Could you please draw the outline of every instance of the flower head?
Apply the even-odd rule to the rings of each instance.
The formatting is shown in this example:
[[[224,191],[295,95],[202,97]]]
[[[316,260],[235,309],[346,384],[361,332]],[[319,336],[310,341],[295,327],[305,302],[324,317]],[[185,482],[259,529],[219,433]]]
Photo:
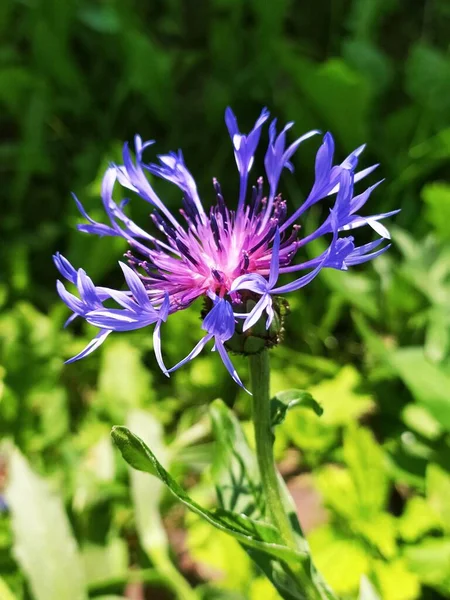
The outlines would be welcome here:
[[[193,177],[186,165],[181,151],[159,156],[159,164],[144,164],[143,151],[154,142],[144,142],[136,135],[134,159],[126,144],[123,151],[123,165],[112,165],[106,170],[102,187],[102,200],[108,224],[100,223],[91,219],[77,198],[77,207],[87,222],[78,226],[81,231],[101,236],[121,236],[128,241],[127,264],[120,263],[127,289],[122,291],[96,286],[83,269],[75,269],[68,260],[57,253],[54,258],[56,267],[64,279],[77,287],[78,295],[71,294],[59,280],[58,293],[73,313],[70,321],[78,316],[99,329],[97,336],[73,361],[89,355],[114,331],[128,331],[152,325],[156,359],[163,372],[168,375],[197,356],[210,341],[235,381],[242,385],[228,355],[227,346],[236,331],[249,331],[263,320],[265,328],[269,329],[274,319],[277,296],[298,290],[310,283],[324,268],[344,270],[377,257],[389,248],[382,243],[390,235],[381,220],[398,211],[362,217],[359,213],[378,183],[354,196],[354,185],[374,170],[376,165],[357,172],[358,159],[364,148],[358,148],[339,164],[334,164],[334,142],[330,133],[326,133],[316,155],[315,181],[303,204],[288,217],[288,204],[277,191],[283,168],[293,169],[291,158],[301,143],[320,132],[309,131],[286,147],[286,134],[293,124],[289,123],[277,135],[275,119],[269,126],[269,142],[264,161],[268,187],[266,196],[261,176],[248,194],[248,179],[263,126],[270,114],[264,109],[248,136],[240,133],[235,115],[228,107],[225,116],[239,173],[240,188],[236,211],[225,204],[219,183],[213,179],[217,202],[207,209],[203,206]],[[166,369],[162,355],[160,334],[162,325],[170,315],[186,308],[199,297],[205,297],[208,308],[204,315],[202,327],[205,333],[193,350],[175,366]],[[125,213],[126,200],[117,205],[113,198],[113,190],[118,183],[152,205],[153,232],[148,232],[133,222]],[[176,184],[183,193],[182,223],[176,219],[156,193],[146,176],[145,171]],[[323,223],[311,234],[300,238],[298,221],[310,206],[330,196],[336,198]],[[328,238],[328,246],[322,254],[310,260],[294,261],[302,247],[320,237]],[[348,232],[368,224],[381,237],[359,247]],[[288,273],[299,274],[293,281],[281,283],[279,278]],[[111,300],[117,305],[110,309]]]

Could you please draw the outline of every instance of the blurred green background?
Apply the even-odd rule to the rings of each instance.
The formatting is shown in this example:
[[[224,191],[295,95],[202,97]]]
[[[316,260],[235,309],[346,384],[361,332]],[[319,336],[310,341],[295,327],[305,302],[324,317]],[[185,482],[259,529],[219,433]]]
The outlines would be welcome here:
[[[382,163],[369,182],[387,178],[370,199],[370,213],[402,208],[392,227],[393,249],[373,263],[346,273],[327,271],[306,289],[293,295],[284,344],[273,351],[273,393],[289,387],[308,389],[326,410],[320,418],[304,409],[293,411],[279,430],[276,449],[281,469],[297,502],[317,564],[342,598],[357,599],[361,577],[382,600],[450,599],[450,111],[449,1],[405,2],[401,0],[265,0],[5,0],[0,5],[1,204],[0,333],[0,600],[188,599],[191,585],[198,599],[271,600],[277,597],[237,544],[185,512],[149,477],[129,473],[110,443],[110,426],[125,423],[142,436],[193,496],[211,504],[215,499],[208,469],[214,449],[207,409],[209,401],[219,396],[237,411],[251,434],[249,400],[228,377],[217,356],[206,353],[168,380],[156,368],[149,331],[111,336],[99,352],[68,367],[62,363],[85,345],[94,332],[80,323],[63,331],[68,312],[56,296],[52,253],[58,249],[78,267],[84,266],[97,284],[121,285],[117,263],[125,249],[121,240],[92,238],[75,231],[79,218],[69,192],[76,192],[94,218],[102,219],[99,197],[101,175],[110,160],[120,160],[121,143],[137,134],[158,140],[154,152],[182,149],[206,204],[213,199],[211,177],[219,177],[228,203],[236,197],[238,177],[222,114],[230,104],[247,132],[264,105],[283,122],[294,120],[297,135],[314,127],[334,133],[339,160],[364,141],[369,143],[361,164]],[[166,364],[173,364],[193,347],[201,331],[197,305],[163,326]],[[291,207],[298,206],[311,186],[316,139],[305,143],[295,158],[295,175],[284,174],[281,188]],[[166,203],[176,210],[180,194],[171,186],[157,186]],[[134,216],[144,228],[149,223],[147,207],[134,202]],[[312,210],[304,228],[312,228],[326,208]],[[245,360],[234,358],[245,380]]]

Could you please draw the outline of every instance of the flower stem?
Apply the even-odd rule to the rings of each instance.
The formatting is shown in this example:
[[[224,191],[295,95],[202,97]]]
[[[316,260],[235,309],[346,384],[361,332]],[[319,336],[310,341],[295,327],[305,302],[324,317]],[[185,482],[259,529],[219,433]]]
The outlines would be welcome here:
[[[270,379],[269,352],[265,349],[261,353],[250,355],[249,360],[253,399],[253,418],[256,446],[256,450],[263,492],[269,517],[274,525],[279,531],[287,546],[296,548],[296,543],[290,521],[284,505],[278,480],[278,474],[273,453],[273,436],[271,428],[269,386]]]

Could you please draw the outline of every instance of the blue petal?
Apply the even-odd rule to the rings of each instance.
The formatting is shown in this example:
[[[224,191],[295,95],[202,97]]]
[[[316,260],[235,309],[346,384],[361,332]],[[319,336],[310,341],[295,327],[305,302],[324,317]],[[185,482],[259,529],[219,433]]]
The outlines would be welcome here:
[[[66,365],[72,363],[85,357],[96,350],[105,340],[112,330],[101,330],[91,342],[78,354],[70,359],[66,361]]]
[[[136,301],[143,309],[151,311],[155,310],[149,301],[148,294],[142,282],[136,273],[127,265],[125,263],[119,262],[119,266],[120,266],[123,272],[126,282]]]
[[[170,373],[176,370],[187,363],[195,358],[203,349],[208,342],[213,338],[213,334],[209,333],[201,339],[190,353],[183,359],[173,367],[166,372]]]
[[[269,289],[269,285],[267,280],[261,275],[257,273],[251,273],[243,275],[236,278],[231,285],[230,292],[237,291],[243,289],[259,294],[263,294]]]
[[[74,284],[76,284],[77,278],[77,271],[67,259],[58,252],[57,251],[53,257],[54,263],[56,267],[62,276],[69,281]]]
[[[244,322],[243,327],[243,331],[246,331],[258,322],[265,309],[272,304],[272,300],[270,294],[265,293],[259,300],[254,307]]]
[[[278,279],[279,271],[279,259],[280,237],[280,232],[278,226],[275,232],[271,259],[269,281],[269,288],[272,288],[276,283]]]
[[[58,280],[57,283],[57,290],[59,295],[63,301],[71,310],[79,315],[84,315],[86,307],[82,301],[72,294],[66,290],[62,282]]]
[[[240,379],[235,368],[234,367],[224,346],[222,341],[215,339],[215,347],[217,351],[218,351],[225,366],[234,381],[248,393],[252,395],[250,391],[245,388]]]
[[[226,341],[232,337],[235,331],[235,321],[232,307],[230,303],[221,298],[215,301],[215,304],[203,321],[202,328],[216,338],[222,341]]]

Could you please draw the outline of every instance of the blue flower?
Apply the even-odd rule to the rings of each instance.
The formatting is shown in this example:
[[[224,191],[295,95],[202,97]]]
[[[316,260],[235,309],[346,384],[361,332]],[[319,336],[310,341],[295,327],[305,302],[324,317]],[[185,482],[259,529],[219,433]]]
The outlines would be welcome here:
[[[264,197],[264,182],[260,177],[249,195],[247,190],[249,175],[264,124],[270,116],[264,108],[249,134],[241,134],[233,111],[228,108],[225,117],[239,173],[239,192],[236,211],[224,203],[219,183],[214,179],[217,202],[205,211],[194,178],[188,169],[181,151],[158,155],[159,163],[143,163],[143,153],[154,141],[143,143],[139,136],[135,137],[134,158],[127,144],[123,147],[123,164],[108,166],[103,181],[101,195],[107,223],[93,221],[77,198],[76,203],[86,222],[78,226],[82,232],[102,236],[120,236],[128,241],[127,264],[120,263],[126,286],[125,291],[96,286],[83,269],[75,269],[67,259],[57,253],[54,258],[55,264],[64,279],[78,291],[75,296],[60,280],[57,285],[60,296],[73,313],[68,322],[79,316],[98,329],[98,334],[83,351],[68,362],[83,358],[100,346],[111,332],[129,331],[148,326],[154,327],[153,341],[157,363],[167,376],[193,359],[211,342],[235,382],[243,385],[227,353],[226,344],[235,335],[237,322],[243,318],[242,330],[248,331],[265,315],[265,327],[269,329],[274,317],[274,296],[296,291],[309,284],[325,268],[344,270],[377,257],[388,249],[389,233],[381,221],[399,211],[363,216],[361,211],[380,181],[354,196],[354,186],[377,168],[377,164],[357,171],[364,146],[360,146],[339,164],[334,163],[334,140],[330,133],[325,134],[316,155],[314,183],[303,204],[288,217],[288,206],[278,190],[283,169],[293,170],[291,158],[301,143],[319,134],[317,130],[310,131],[287,145],[286,137],[294,123],[288,123],[277,135],[275,119],[269,125],[269,140],[264,162],[269,191]],[[204,334],[189,354],[173,367],[165,368],[161,347],[161,328],[170,315],[186,308],[198,297],[206,297],[211,307],[201,323]],[[151,205],[154,230],[151,234],[132,221],[126,214],[127,200],[117,203],[113,199],[115,185],[121,186]],[[161,200],[145,175],[145,170],[176,185],[183,194],[182,224]],[[336,197],[323,222],[309,235],[300,238],[298,221],[312,205]],[[323,253],[309,260],[295,260],[302,248],[311,241],[328,237],[328,244]],[[381,237],[358,247],[349,232],[367,225]],[[255,303],[248,314],[242,312],[243,301],[250,295]],[[280,284],[280,278],[293,272],[299,275],[292,281]]]

